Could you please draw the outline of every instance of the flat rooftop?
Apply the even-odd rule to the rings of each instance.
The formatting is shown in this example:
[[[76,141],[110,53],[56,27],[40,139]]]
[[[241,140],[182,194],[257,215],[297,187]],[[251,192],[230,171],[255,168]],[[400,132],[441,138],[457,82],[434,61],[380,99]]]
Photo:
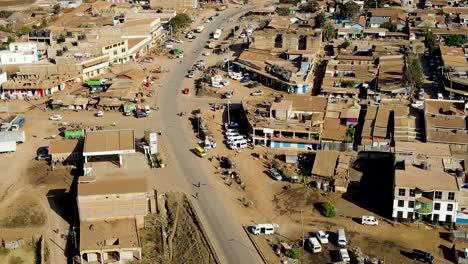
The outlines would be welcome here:
[[[97,180],[96,182],[90,183],[80,183],[78,186],[78,196],[90,196],[97,195],[116,194],[139,193],[143,193],[148,191],[148,186],[146,178],[123,178],[121,179]]]
[[[49,147],[49,153],[52,154],[73,153],[81,153],[83,149],[83,140],[77,139],[55,139],[50,142]]]
[[[102,221],[95,221],[89,222],[85,221],[80,223],[80,251],[95,250],[129,248],[136,248],[140,247],[137,228],[136,226],[135,219],[131,218],[129,219],[110,220]]]
[[[406,164],[405,169],[403,170],[395,169],[395,186],[401,187],[416,188],[420,189],[425,192],[436,190],[454,191],[458,191],[458,185],[455,177],[445,172],[440,168],[424,170],[411,164]]]
[[[315,158],[312,170],[312,176],[329,177],[333,177],[335,173],[335,169],[337,165],[339,154],[337,151],[325,150],[320,150],[316,152]]]
[[[83,155],[88,156],[95,154],[112,154],[131,153],[135,153],[135,141],[134,130],[105,130],[101,131],[87,131],[85,135],[85,139]]]

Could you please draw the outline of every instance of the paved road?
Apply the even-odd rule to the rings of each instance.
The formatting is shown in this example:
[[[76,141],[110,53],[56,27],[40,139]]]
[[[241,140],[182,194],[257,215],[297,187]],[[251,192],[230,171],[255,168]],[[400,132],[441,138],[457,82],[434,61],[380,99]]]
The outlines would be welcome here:
[[[223,20],[246,10],[248,8],[238,9],[230,9],[223,12],[211,23],[205,26],[204,32],[198,35],[196,40],[191,45],[192,49],[185,47],[185,56],[183,63],[170,68],[170,71],[162,83],[163,87],[160,91],[157,99],[160,110],[158,114],[159,118],[158,122],[162,129],[164,141],[168,143],[167,151],[172,163],[168,165],[174,167],[174,172],[178,175],[167,175],[167,177],[176,177],[180,179],[181,174],[188,193],[193,194],[193,185],[199,182],[206,183],[210,182],[211,175],[199,164],[201,160],[189,150],[194,146],[192,139],[185,135],[190,135],[193,131],[185,131],[187,119],[176,115],[184,105],[184,101],[189,99],[181,93],[183,80],[188,68],[199,58],[210,33],[228,20]],[[209,186],[202,186],[198,192],[198,199],[193,199],[197,211],[222,263],[261,263],[260,259],[240,224],[235,221],[233,215],[225,206],[220,192]]]

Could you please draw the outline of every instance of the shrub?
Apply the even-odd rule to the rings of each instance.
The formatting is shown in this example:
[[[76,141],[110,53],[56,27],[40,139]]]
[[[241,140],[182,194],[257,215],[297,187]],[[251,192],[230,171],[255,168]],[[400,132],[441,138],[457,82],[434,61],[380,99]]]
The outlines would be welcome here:
[[[286,253],[286,255],[287,257],[293,259],[299,259],[300,255],[300,252],[298,248],[294,248],[290,250]]]
[[[329,201],[326,201],[321,204],[321,213],[323,216],[331,218],[336,216],[336,213],[334,205]]]

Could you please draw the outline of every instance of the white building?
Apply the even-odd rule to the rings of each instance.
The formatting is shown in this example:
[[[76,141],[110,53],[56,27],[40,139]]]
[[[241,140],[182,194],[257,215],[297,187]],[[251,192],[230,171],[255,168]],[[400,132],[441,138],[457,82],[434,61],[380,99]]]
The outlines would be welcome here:
[[[36,62],[38,61],[38,54],[37,47],[36,43],[26,42],[15,42],[9,44],[9,50],[3,51],[0,52],[0,65],[17,64],[26,64]]]
[[[410,221],[421,220],[431,222],[440,222],[451,223],[456,222],[458,205],[458,185],[455,176],[445,173],[442,168],[435,169],[436,164],[428,164],[428,161],[424,161],[420,164],[412,164],[401,162],[396,167],[404,167],[395,171],[393,209],[392,218],[402,221]],[[439,160],[436,162],[443,162]]]

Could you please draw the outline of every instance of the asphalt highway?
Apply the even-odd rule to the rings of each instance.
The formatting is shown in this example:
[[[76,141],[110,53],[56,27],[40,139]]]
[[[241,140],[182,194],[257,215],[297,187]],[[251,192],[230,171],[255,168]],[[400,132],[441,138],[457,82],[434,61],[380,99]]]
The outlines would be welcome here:
[[[184,105],[185,100],[191,100],[181,93],[183,88],[182,83],[189,68],[199,59],[210,33],[220,27],[232,17],[249,9],[251,7],[229,9],[221,13],[210,23],[205,25],[205,30],[190,44],[189,48],[185,47],[185,55],[181,63],[169,68],[168,76],[162,81],[162,87],[157,96],[157,104],[160,108],[157,121],[162,129],[164,140],[167,144],[167,154],[171,159],[169,166],[173,166],[175,174],[181,175],[189,196],[193,194],[194,187],[198,182],[209,183],[212,176],[200,163],[201,159],[193,154],[190,149],[194,148],[194,143],[190,136],[193,135],[193,131],[188,131],[187,126],[182,122],[187,122],[187,118],[181,118],[177,114]],[[241,226],[224,203],[225,199],[221,196],[222,192],[209,186],[202,186],[196,190],[198,198],[193,199],[197,212],[221,262],[237,264],[244,263],[262,263],[259,257]]]

